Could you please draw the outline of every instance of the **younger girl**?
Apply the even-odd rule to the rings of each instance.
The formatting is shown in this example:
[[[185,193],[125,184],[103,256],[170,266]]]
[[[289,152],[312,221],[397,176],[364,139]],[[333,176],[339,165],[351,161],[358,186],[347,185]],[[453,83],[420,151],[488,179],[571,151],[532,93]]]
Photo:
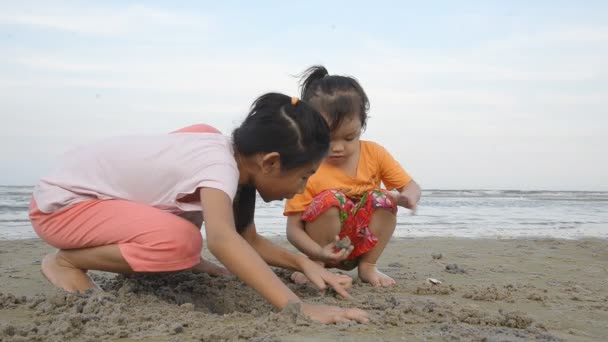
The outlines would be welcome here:
[[[329,145],[329,128],[321,116],[305,103],[281,94],[271,93],[260,97],[254,102],[246,120],[232,133],[232,141],[212,128],[201,134],[199,128],[186,129],[167,135],[114,138],[75,150],[66,155],[60,167],[51,175],[42,179],[35,189],[30,211],[31,224],[42,239],[60,250],[44,257],[41,267],[43,273],[53,285],[69,291],[84,291],[96,286],[86,272],[96,270],[120,273],[190,270],[216,275],[228,273],[225,269],[201,259],[202,240],[199,227],[184,218],[190,212],[203,211],[209,251],[229,270],[279,309],[291,302],[301,301],[273,272],[268,265],[301,271],[322,290],[328,285],[346,297],[350,279],[335,276],[306,258],[294,255],[258,235],[253,221],[256,190],[265,201],[280,200],[302,192],[308,180],[327,153]],[[347,320],[368,321],[367,314],[360,310],[308,304],[302,304],[302,311],[313,319],[327,323]]]
[[[364,91],[355,78],[331,75],[323,66],[314,66],[305,71],[302,78],[302,97],[323,115],[331,128],[331,145],[328,158],[323,162],[315,175],[311,177],[303,194],[296,196],[287,202],[284,214],[288,216],[287,231],[288,240],[297,248],[312,259],[327,267],[350,269],[357,267],[360,279],[375,286],[391,286],[395,283],[393,279],[377,270],[376,264],[395,229],[397,205],[414,211],[421,195],[420,188],[384,148],[374,142],[359,140],[366,123],[369,101]],[[335,242],[345,237],[349,238],[351,244],[349,248],[337,249]],[[295,272],[291,279],[298,283],[305,283],[308,279],[301,273]],[[381,182],[390,190],[397,189],[396,193],[381,189]]]

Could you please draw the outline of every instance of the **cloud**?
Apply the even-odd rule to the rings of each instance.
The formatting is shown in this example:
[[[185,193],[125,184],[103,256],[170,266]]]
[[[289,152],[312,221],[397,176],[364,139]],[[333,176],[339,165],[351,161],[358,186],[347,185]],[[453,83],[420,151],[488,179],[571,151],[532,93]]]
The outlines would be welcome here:
[[[131,5],[118,8],[93,6],[82,7],[57,5],[43,6],[39,4],[25,8],[5,8],[0,14],[0,24],[9,25],[27,26],[36,28],[56,30],[86,35],[109,37],[132,36],[147,33],[158,33],[168,29],[208,29],[214,22],[211,17],[203,15],[138,5]]]
[[[534,32],[522,32],[500,39],[491,41],[482,45],[482,50],[497,52],[512,50],[523,50],[531,48],[540,48],[585,44],[589,46],[596,47],[598,43],[608,43],[608,27],[600,26],[589,27],[587,26],[571,26],[569,27],[561,27]]]
[[[169,56],[156,56],[145,61],[134,59],[119,59],[82,62],[80,58],[42,56],[17,57],[12,59],[4,58],[4,63],[11,63],[26,69],[33,69],[35,73],[26,73],[30,76],[6,77],[0,81],[0,87],[57,87],[134,90],[139,91],[185,92],[196,93],[205,92],[218,93],[231,89],[249,92],[250,91],[264,89],[277,91],[286,88],[293,88],[297,82],[276,70],[297,70],[296,66],[285,65],[278,61],[261,60],[256,58],[242,59],[209,59],[194,57],[177,58]]]
[[[358,66],[366,75],[375,79],[386,79],[383,83],[397,79],[406,84],[414,84],[414,82],[434,80],[438,78],[444,78],[453,82],[499,82],[503,81],[512,82],[545,81],[586,81],[595,79],[598,75],[597,69],[590,66],[582,61],[587,61],[586,57],[581,58],[581,63],[569,63],[571,68],[564,68],[558,56],[554,60],[549,60],[543,65],[539,66],[535,63],[529,63],[521,62],[514,64],[509,61],[509,56],[521,54],[523,52],[514,50],[500,58],[495,58],[488,53],[476,53],[475,58],[455,52],[447,56],[439,56],[432,55],[413,57],[409,57],[407,51],[391,51],[392,57],[376,53],[376,58],[382,59],[382,64],[371,60],[360,61]]]
[[[568,27],[544,27],[535,32],[519,32],[508,35],[495,35],[485,40],[479,39],[474,46],[444,48],[440,47],[425,49],[407,47],[407,44],[397,44],[377,38],[363,41],[365,51],[373,51],[373,57],[351,63],[355,69],[360,69],[368,77],[393,86],[392,81],[399,80],[400,84],[413,85],[418,84],[423,86],[433,81],[459,82],[465,86],[464,82],[511,82],[515,83],[548,82],[584,82],[605,78],[608,74],[608,65],[604,62],[608,57],[608,27],[604,26],[572,26]]]

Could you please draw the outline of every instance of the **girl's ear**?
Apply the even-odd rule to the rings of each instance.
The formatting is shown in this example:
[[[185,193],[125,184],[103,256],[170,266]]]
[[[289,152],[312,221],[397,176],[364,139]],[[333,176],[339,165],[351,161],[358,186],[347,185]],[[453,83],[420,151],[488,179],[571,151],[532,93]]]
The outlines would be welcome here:
[[[268,174],[280,172],[281,168],[280,155],[278,152],[272,152],[263,154],[259,160],[261,169],[263,173]]]

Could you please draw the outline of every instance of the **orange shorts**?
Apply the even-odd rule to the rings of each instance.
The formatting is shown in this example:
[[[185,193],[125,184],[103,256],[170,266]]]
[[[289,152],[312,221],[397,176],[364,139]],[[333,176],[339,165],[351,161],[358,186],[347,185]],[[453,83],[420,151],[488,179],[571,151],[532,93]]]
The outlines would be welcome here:
[[[189,221],[174,214],[150,206],[124,200],[91,200],[78,203],[56,212],[48,214],[39,211],[33,198],[30,207],[30,218],[33,228],[42,240],[59,249],[76,249],[117,244],[123,257],[135,272],[153,272],[174,271],[188,269],[199,263],[202,246],[202,236],[199,228]]]

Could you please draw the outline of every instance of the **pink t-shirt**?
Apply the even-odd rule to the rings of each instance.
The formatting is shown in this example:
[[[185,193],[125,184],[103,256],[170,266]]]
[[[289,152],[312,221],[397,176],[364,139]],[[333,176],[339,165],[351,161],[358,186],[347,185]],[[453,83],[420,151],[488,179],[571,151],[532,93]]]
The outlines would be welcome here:
[[[239,175],[230,139],[222,134],[210,133],[179,133],[166,135],[123,137],[115,138],[82,147],[65,154],[59,167],[49,176],[43,178],[35,188],[34,195],[39,210],[45,213],[51,213],[76,203],[92,199],[123,199],[145,204],[167,211],[201,211],[200,202],[181,202],[177,200],[203,187],[215,188],[224,192],[233,200],[237,190]]]

